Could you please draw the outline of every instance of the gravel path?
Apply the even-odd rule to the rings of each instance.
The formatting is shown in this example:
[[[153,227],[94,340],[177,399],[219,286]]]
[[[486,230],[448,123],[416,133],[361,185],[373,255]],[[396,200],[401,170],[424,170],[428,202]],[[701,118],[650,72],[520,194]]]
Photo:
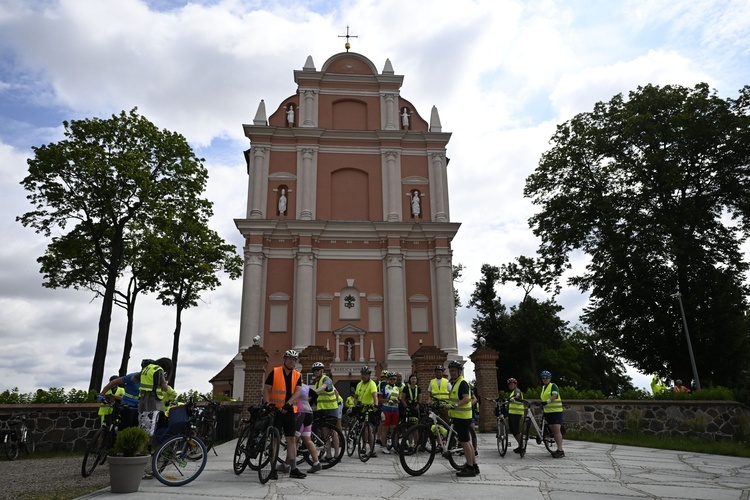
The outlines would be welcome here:
[[[0,460],[0,499],[29,500],[38,500],[55,499],[62,500],[74,498],[108,486],[109,482],[109,473],[107,464],[97,467],[93,474],[87,478],[81,477],[81,469],[82,457],[71,457],[32,459],[22,457],[15,461],[7,461],[3,456]]]

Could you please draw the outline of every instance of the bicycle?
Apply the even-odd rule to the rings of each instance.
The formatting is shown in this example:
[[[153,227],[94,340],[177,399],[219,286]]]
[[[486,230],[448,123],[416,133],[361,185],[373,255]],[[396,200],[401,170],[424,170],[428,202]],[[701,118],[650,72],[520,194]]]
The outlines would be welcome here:
[[[188,404],[175,406],[169,409],[169,427],[165,439],[159,446],[152,456],[152,466],[153,476],[164,485],[171,486],[181,486],[189,483],[198,477],[205,468],[207,461],[207,450],[205,444],[197,435],[197,431],[194,425],[194,418],[190,418],[194,409],[192,399]]]
[[[536,442],[538,445],[543,443],[548,452],[553,455],[556,448],[556,444],[543,413],[543,411],[540,417],[540,421],[541,425],[537,424],[535,416],[531,408],[531,402],[524,400],[518,400],[524,404],[525,410],[525,415],[521,430],[522,436],[522,444],[519,454],[522,459],[525,456],[531,428],[534,428],[536,435]],[[536,407],[543,407],[543,403],[536,403]]]
[[[377,416],[378,409],[371,405],[362,405],[356,419],[360,420],[359,432],[356,438],[356,447],[359,460],[366,463],[375,453],[374,448],[377,435],[377,429],[373,423],[372,425],[370,416],[373,412]],[[347,450],[348,452],[349,443],[347,443]]]
[[[406,408],[403,420],[393,429],[389,444],[389,449],[392,448],[397,454],[398,452],[399,444],[402,436],[408,428],[418,423],[427,416],[427,405],[423,403],[415,403]]]
[[[260,404],[249,408],[250,416],[242,421],[246,424],[241,431],[235,449],[233,464],[234,473],[239,475],[248,467],[258,473],[261,484],[265,484],[271,477],[278,457],[281,438],[279,431],[273,425],[273,419],[278,407],[265,403]]]
[[[497,448],[500,456],[503,457],[506,455],[509,443],[509,425],[504,413],[509,404],[507,400],[499,399],[495,400],[487,397],[488,401],[496,403],[495,414],[497,418],[497,427],[496,434]]]
[[[13,462],[18,456],[20,448],[22,444],[27,455],[33,454],[35,447],[35,443],[32,434],[25,424],[28,415],[19,415],[8,420],[7,423],[8,428],[1,431],[4,450],[6,457]]]
[[[205,396],[201,396],[204,401],[207,402],[207,406],[199,406],[195,407],[191,416],[194,420],[194,425],[197,431],[197,436],[201,438],[205,445],[207,450],[213,450],[215,456],[219,456],[213,447],[216,441],[216,433],[217,415],[221,408],[221,403],[207,398]]]
[[[454,469],[459,470],[463,468],[466,462],[463,448],[458,440],[457,433],[452,423],[448,423],[439,416],[437,412],[446,405],[443,401],[429,404],[429,413],[426,420],[409,428],[401,439],[398,452],[401,465],[407,473],[413,476],[419,476],[430,468],[438,451],[446,458]],[[476,435],[474,429],[470,429],[470,438],[476,451]]]
[[[310,437],[317,450],[318,456],[323,469],[328,469],[340,462],[343,456],[345,439],[343,434],[337,425],[335,417],[327,417],[320,414],[316,413],[313,420],[312,431]],[[302,459],[297,461],[299,465],[303,460],[312,466],[313,462],[312,457],[300,438],[298,441],[298,456]]]
[[[122,415],[124,408],[117,400],[106,398],[102,398],[102,405],[110,407],[112,410],[105,418],[104,424],[100,428],[96,430],[85,451],[82,463],[81,470],[82,477],[89,477],[98,465],[102,465],[106,462],[107,454],[114,444],[115,438],[122,425]]]

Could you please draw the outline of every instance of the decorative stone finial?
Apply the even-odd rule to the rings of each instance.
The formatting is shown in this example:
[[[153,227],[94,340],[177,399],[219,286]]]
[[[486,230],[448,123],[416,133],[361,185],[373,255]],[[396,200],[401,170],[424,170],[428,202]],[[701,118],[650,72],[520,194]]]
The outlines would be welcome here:
[[[312,58],[309,54],[304,65],[303,70],[304,71],[315,71],[316,69]]]
[[[263,126],[267,125],[267,117],[264,100],[262,98],[257,110],[253,123],[255,125],[259,125]]]
[[[430,132],[442,132],[442,128],[438,112],[437,107],[433,105],[431,112],[430,125]]]
[[[390,59],[387,58],[383,69],[382,74],[387,75],[392,75],[395,73],[393,68]]]

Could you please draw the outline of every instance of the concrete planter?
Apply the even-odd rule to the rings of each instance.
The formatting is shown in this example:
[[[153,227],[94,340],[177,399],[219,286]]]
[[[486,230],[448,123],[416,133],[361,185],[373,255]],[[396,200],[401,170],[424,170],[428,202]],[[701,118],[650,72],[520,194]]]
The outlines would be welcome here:
[[[138,491],[146,467],[151,458],[148,454],[144,456],[128,457],[110,456],[106,459],[109,463],[111,493],[130,493]]]

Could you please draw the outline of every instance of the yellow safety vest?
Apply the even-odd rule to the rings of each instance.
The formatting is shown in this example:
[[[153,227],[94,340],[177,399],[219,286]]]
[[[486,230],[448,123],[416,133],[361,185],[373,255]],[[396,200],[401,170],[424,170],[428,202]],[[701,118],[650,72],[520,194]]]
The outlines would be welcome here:
[[[524,416],[524,407],[523,403],[516,401],[510,401],[508,408],[508,413],[511,415],[519,415]],[[519,392],[520,394],[520,399],[523,399],[523,394]]]
[[[157,371],[164,371],[161,366],[154,364],[147,365],[142,371],[140,379],[140,394],[155,391],[157,399],[162,400],[163,398],[163,392],[161,386],[154,387],[154,376]]]
[[[338,408],[338,405],[335,393],[332,387],[331,391],[327,390],[322,392],[318,394],[317,403],[317,410],[330,410]],[[323,374],[315,384],[315,389],[317,389],[323,385],[323,382],[326,377]]]
[[[460,400],[458,395],[459,385],[465,380],[461,375],[453,382],[453,386],[449,396],[450,403],[457,406],[454,408],[449,410],[449,415],[451,418],[466,419],[472,419],[471,396],[471,389],[469,386],[469,394],[470,398],[468,402],[460,405],[458,404]]]
[[[554,413],[563,412],[562,401],[558,388],[557,398],[549,403],[544,407],[544,413]],[[552,391],[553,383],[550,383],[543,387],[540,398],[543,401],[545,401],[551,397]]]
[[[433,399],[446,401],[449,398],[448,381],[445,377],[440,379],[442,383],[438,386],[438,380],[439,379],[435,378],[430,381],[431,392]]]

